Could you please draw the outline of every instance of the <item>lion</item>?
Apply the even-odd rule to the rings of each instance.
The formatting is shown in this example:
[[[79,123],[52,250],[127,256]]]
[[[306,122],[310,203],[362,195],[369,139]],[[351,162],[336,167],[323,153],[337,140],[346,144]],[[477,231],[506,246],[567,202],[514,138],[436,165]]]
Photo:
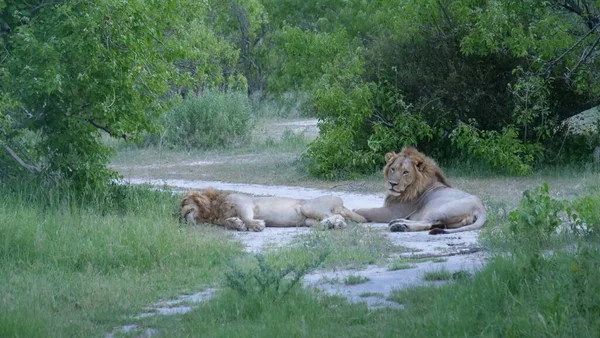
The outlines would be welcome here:
[[[484,205],[478,197],[457,189],[452,188],[446,179],[442,171],[434,161],[412,147],[405,147],[398,153],[390,152],[385,155],[386,163],[383,170],[387,193],[383,207],[357,209],[353,210],[371,222],[389,222],[389,229],[393,232],[416,231],[430,230],[430,234],[443,234],[480,229],[486,221],[486,211]]]
[[[231,230],[260,232],[266,227],[293,227],[312,226],[320,222],[329,228],[341,228],[346,226],[346,219],[361,223],[367,222],[365,218],[344,207],[342,199],[336,196],[329,195],[310,199],[300,199],[277,197],[254,197],[249,195],[227,191],[209,188],[201,192],[197,191],[188,191],[182,199],[180,212],[181,218],[193,224],[204,223],[210,223],[220,225]]]

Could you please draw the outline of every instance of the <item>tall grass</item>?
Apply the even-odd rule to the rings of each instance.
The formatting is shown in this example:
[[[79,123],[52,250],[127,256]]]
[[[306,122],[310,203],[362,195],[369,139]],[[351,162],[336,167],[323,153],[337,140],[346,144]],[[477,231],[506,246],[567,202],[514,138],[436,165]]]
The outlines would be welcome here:
[[[393,294],[391,299],[403,304],[407,310],[407,315],[412,319],[409,332],[419,333],[425,336],[484,336],[539,337],[543,336],[562,337],[596,337],[600,332],[600,286],[597,282],[600,274],[597,264],[600,254],[599,248],[587,248],[574,252],[560,251],[549,257],[544,258],[517,253],[511,257],[501,256],[495,258],[480,272],[470,279],[433,290],[427,287],[398,291]]]
[[[207,229],[192,231],[180,228],[172,210],[177,201],[170,194],[138,188],[125,188],[125,207],[108,210],[102,205],[102,201],[91,198],[89,203],[52,192],[30,189],[12,191],[0,186],[0,244],[0,312],[0,336],[86,336],[100,334],[109,330],[127,315],[131,316],[161,297],[173,296],[184,291],[195,291],[221,277],[223,265],[241,253],[240,247],[227,241],[223,232]]]
[[[301,92],[285,92],[278,97],[262,99],[254,98],[252,100],[253,106],[257,116],[264,118],[293,118],[310,117],[314,115],[314,111],[310,109],[311,107],[309,94]]]
[[[163,143],[170,146],[192,149],[210,149],[227,147],[239,145],[249,140],[251,132],[254,126],[252,104],[247,95],[242,92],[223,92],[215,90],[206,90],[199,96],[190,97],[177,101],[172,110],[164,114],[162,121],[164,131],[160,137],[151,137],[150,141]]]

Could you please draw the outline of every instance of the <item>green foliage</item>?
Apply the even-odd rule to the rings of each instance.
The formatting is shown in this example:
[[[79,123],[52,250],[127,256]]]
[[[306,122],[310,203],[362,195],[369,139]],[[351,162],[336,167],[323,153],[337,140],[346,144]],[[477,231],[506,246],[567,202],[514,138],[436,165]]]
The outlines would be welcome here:
[[[546,183],[532,191],[526,190],[524,193],[518,209],[512,211],[509,216],[510,223],[509,227],[511,234],[517,242],[535,245],[534,249],[539,248],[540,245],[547,245],[549,240],[557,231],[558,226],[563,223],[559,214],[565,209],[565,203],[554,199],[550,196],[548,183]]]
[[[445,334],[451,336],[511,336],[536,337],[541,335],[556,336],[595,336],[600,329],[600,323],[597,317],[598,285],[594,281],[600,277],[600,271],[595,268],[600,252],[597,248],[585,248],[573,252],[558,250],[546,257],[525,254],[517,249],[509,255],[504,254],[491,259],[484,268],[470,278],[454,284],[435,288],[423,287],[394,291],[389,299],[403,304],[408,314],[413,316],[410,325],[411,329],[403,331],[404,336],[432,336],[438,334]]]
[[[187,149],[211,149],[223,147],[237,146],[242,144],[248,140],[254,125],[253,121],[252,106],[248,96],[240,92],[224,92],[207,90],[200,96],[187,98],[176,103],[172,110],[163,115],[163,125],[164,129],[163,136],[159,141],[166,143],[166,145],[183,147]]]
[[[202,79],[203,84],[222,84],[225,80],[220,66],[177,68],[174,61],[193,58],[199,61],[215,58],[220,60],[233,59],[235,55],[209,30],[204,29],[201,17],[206,13],[205,5],[191,1],[168,1],[153,3],[141,1],[126,2],[111,0],[90,3],[70,0],[54,4],[29,4],[17,1],[7,1],[0,15],[0,39],[3,43],[0,76],[0,91],[12,100],[10,105],[3,99],[0,119],[11,118],[11,131],[1,133],[0,140],[17,149],[24,148],[21,154],[29,152],[25,144],[18,144],[18,136],[26,132],[39,133],[40,137],[35,147],[40,152],[32,160],[55,177],[70,182],[79,189],[96,188],[117,176],[105,167],[112,152],[100,143],[100,130],[108,131],[113,137],[135,139],[145,131],[153,131],[156,118],[169,104],[164,95],[171,91],[171,86],[182,86],[191,79]]]
[[[280,268],[273,264],[267,262],[264,255],[260,254],[254,255],[258,265],[258,269],[254,268],[246,271],[234,264],[231,269],[225,273],[225,285],[243,297],[263,297],[268,294],[272,301],[279,301],[295,288],[304,276],[322,264],[330,252],[322,252],[313,260],[301,265],[292,264],[288,264],[284,268]]]
[[[460,156],[460,160],[479,160],[496,169],[519,175],[529,173],[534,164],[589,160],[592,143],[598,144],[597,133],[587,138],[565,134],[560,121],[596,104],[600,95],[597,32],[600,10],[596,1],[584,0],[572,6],[559,1],[424,0],[394,1],[280,1],[270,0],[129,2],[106,0],[91,3],[69,0],[58,3],[31,4],[14,0],[0,1],[0,159],[5,169],[0,175],[14,177],[29,172],[45,178],[66,181],[79,189],[98,187],[117,176],[105,168],[112,151],[101,143],[101,130],[114,137],[135,140],[148,133],[155,134],[158,122],[174,118],[176,132],[168,131],[169,144],[206,148],[223,141],[224,128],[214,135],[178,124],[194,109],[187,107],[169,111],[170,99],[180,94],[189,98],[209,88],[227,91],[247,90],[255,99],[280,98],[290,92],[308,93],[310,100],[301,110],[321,119],[321,134],[304,156],[310,173],[321,177],[336,178],[379,170],[383,163],[382,154],[412,144],[442,162]],[[465,129],[463,123],[474,121],[479,131]],[[463,136],[460,142],[448,138],[450,134]],[[239,124],[247,124],[247,115],[241,114]],[[28,135],[35,135],[35,143],[26,142]]]
[[[518,133],[514,127],[505,127],[502,132],[490,131],[482,131],[477,129],[471,125],[462,124],[453,131],[450,137],[454,146],[468,155],[466,158],[483,161],[491,168],[501,170],[511,174],[515,174],[519,175],[530,174],[532,170],[532,163],[541,156],[543,149],[540,144],[527,144],[518,138]]]
[[[440,161],[457,160],[457,148],[460,159],[480,161],[493,168],[515,175],[529,174],[533,166],[544,161],[569,161],[565,155],[575,152],[590,154],[590,147],[582,148],[566,139],[556,125],[562,119],[574,115],[597,101],[600,87],[589,80],[597,74],[597,55],[588,51],[596,47],[594,33],[577,43],[599,19],[599,10],[591,1],[579,12],[554,2],[432,1],[407,1],[393,11],[384,11],[391,5],[383,0],[364,7],[352,0],[343,9],[331,3],[319,9],[311,2],[299,6],[308,11],[305,16],[292,15],[288,24],[296,24],[295,35],[344,32],[346,36],[330,43],[337,58],[349,59],[342,45],[355,47],[361,60],[356,69],[341,62],[320,66],[321,80],[314,83],[312,91],[313,104],[323,122],[321,136],[313,144],[306,156],[311,174],[330,178],[372,171],[383,166],[382,154],[409,145],[415,145]],[[344,15],[351,12],[358,17],[365,12],[372,15],[367,21],[369,25],[348,21]],[[294,77],[304,74],[317,62],[295,63]],[[367,100],[358,100],[351,89],[361,86],[370,94]],[[305,50],[320,44],[304,38]],[[466,121],[474,121],[479,130],[465,128]]]
[[[584,239],[591,236],[596,237],[599,232],[600,219],[597,211],[600,206],[600,198],[599,194],[593,194],[570,201],[553,199],[550,195],[548,184],[545,183],[532,191],[528,190],[523,193],[523,197],[518,208],[509,214],[509,222],[510,240],[520,245],[527,243],[525,248],[535,251],[548,246],[555,234],[559,233],[559,228],[563,225],[563,230],[568,229],[571,233]]]
[[[571,221],[571,229],[575,232],[587,236],[598,236],[600,233],[600,213],[598,212],[600,209],[600,194],[595,194],[593,195],[589,195],[573,201],[571,206],[567,207],[566,210],[568,216]]]

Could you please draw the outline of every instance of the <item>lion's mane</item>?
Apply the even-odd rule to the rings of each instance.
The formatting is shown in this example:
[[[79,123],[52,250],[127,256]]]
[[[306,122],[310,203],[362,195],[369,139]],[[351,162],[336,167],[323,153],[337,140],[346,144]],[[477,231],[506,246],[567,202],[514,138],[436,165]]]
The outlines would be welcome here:
[[[398,153],[390,153],[386,154],[386,164],[383,170],[386,181],[389,180],[389,167],[392,166],[396,159],[401,157],[410,158],[416,172],[416,178],[401,194],[396,196],[388,194],[385,199],[385,206],[390,206],[399,203],[409,202],[421,197],[426,190],[442,186],[451,187],[444,174],[435,161],[417,150],[413,147],[405,147]]]

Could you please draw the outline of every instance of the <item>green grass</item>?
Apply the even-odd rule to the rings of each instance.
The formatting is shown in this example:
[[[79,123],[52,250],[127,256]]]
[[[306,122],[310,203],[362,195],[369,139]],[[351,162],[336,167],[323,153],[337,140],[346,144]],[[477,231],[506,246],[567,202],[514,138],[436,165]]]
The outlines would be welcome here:
[[[359,293],[359,297],[363,298],[374,297],[380,298],[384,298],[384,294],[383,293],[371,292],[364,292],[360,294]]]
[[[421,258],[401,257],[403,258],[398,258],[393,262],[399,264],[405,263],[414,264],[429,262],[435,263],[439,263],[446,262],[448,258],[441,257]]]
[[[391,254],[406,251],[406,248],[394,246],[389,238],[376,229],[353,223],[349,223],[347,228],[335,230],[324,230],[313,227],[309,233],[297,235],[288,247],[269,253],[268,256],[282,264],[292,262],[299,264],[314,259],[315,253],[327,251],[328,255],[323,263],[323,268],[360,268],[370,264],[382,263]]]
[[[367,277],[359,275],[349,275],[345,277],[343,281],[345,285],[353,285],[362,284],[367,282],[371,279]]]
[[[294,290],[285,297],[276,299],[268,294],[251,294],[246,296],[230,291],[223,292],[186,315],[167,318],[152,318],[141,322],[142,326],[159,328],[165,336],[192,336],[202,332],[209,332],[212,337],[249,337],[264,336],[339,337],[388,336],[419,337],[441,336],[458,337],[488,336],[531,337],[549,336],[570,337],[596,337],[600,331],[600,284],[593,282],[600,278],[600,269],[596,269],[600,254],[596,245],[576,252],[558,251],[552,256],[534,258],[517,251],[512,257],[500,256],[491,259],[488,265],[470,278],[459,278],[456,283],[437,287],[420,287],[394,291],[389,299],[404,305],[405,310],[385,309],[369,311],[365,304],[352,304],[341,298],[324,296],[317,297],[311,291],[300,288]]]
[[[448,271],[444,269],[440,269],[442,270],[433,271],[424,273],[423,278],[423,280],[428,281],[442,281],[451,280],[452,278],[452,274]]]
[[[394,271],[398,270],[411,269],[417,267],[413,264],[412,264],[402,261],[393,261],[388,268],[389,271]]]
[[[596,337],[600,331],[600,284],[593,282],[600,278],[600,270],[596,268],[600,253],[596,246],[576,252],[557,251],[553,256],[533,259],[518,252],[513,257],[499,256],[491,259],[488,265],[471,278],[460,279],[455,283],[438,287],[418,287],[393,292],[389,299],[404,305],[405,310],[385,309],[369,311],[365,304],[352,304],[341,298],[324,296],[317,297],[310,291],[298,288],[283,298],[275,299],[268,294],[243,296],[231,291],[224,291],[189,314],[167,318],[152,318],[142,322],[142,326],[159,328],[165,336],[193,336],[201,332],[208,332],[215,337],[297,336],[304,337],[360,337],[369,336],[386,337],[390,336],[417,337],[443,336],[447,337],[480,336],[538,337],[542,336],[577,337]]]
[[[168,193],[151,192],[140,189],[126,200],[131,205],[125,210],[107,211],[98,201],[87,205],[65,197],[53,198],[40,197],[33,191],[12,193],[3,188],[0,197],[0,213],[3,219],[0,223],[0,291],[0,336],[87,336],[109,331],[128,317],[138,314],[144,307],[162,298],[173,297],[183,292],[198,291],[220,279],[225,263],[242,254],[240,246],[226,240],[225,232],[215,229],[180,229],[177,220],[172,217],[173,205],[177,201]]]

